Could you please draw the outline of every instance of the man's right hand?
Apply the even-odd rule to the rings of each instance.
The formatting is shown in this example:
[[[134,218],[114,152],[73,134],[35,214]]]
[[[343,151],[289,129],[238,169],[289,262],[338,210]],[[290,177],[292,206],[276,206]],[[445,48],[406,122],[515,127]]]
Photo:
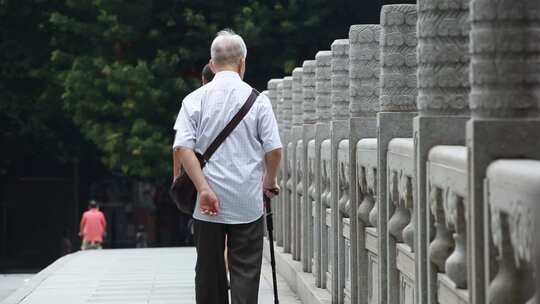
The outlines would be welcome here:
[[[206,189],[199,192],[199,200],[200,208],[202,213],[207,215],[214,216],[219,212],[219,202],[217,197],[214,192],[210,189]]]
[[[263,181],[263,187],[264,193],[267,197],[272,198],[278,194],[280,190],[280,188],[277,182],[277,178],[270,178],[266,175]]]

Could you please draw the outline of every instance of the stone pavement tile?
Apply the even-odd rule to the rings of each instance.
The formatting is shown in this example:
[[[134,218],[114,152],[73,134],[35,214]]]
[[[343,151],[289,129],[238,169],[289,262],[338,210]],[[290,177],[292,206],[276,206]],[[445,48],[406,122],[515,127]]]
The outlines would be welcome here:
[[[39,279],[32,282],[32,289],[25,291],[24,296],[12,299],[10,304],[43,304],[47,303],[64,304],[81,304],[86,303],[101,304],[124,303],[134,304],[143,303],[148,304],[195,303],[194,286],[194,268],[196,257],[195,248],[161,248],[153,249],[109,250],[82,252],[65,259],[58,265],[53,264],[48,272],[39,274]],[[260,304],[274,304],[270,266],[264,261],[260,287]],[[287,286],[284,280],[278,278],[279,282],[280,302],[284,304],[294,304],[301,303],[296,296]]]
[[[263,259],[262,273],[261,280],[261,288],[259,294],[259,304],[274,304],[272,273],[270,264],[267,260]],[[279,300],[281,304],[300,304],[302,303],[293,291],[289,287],[284,279],[278,274],[277,280],[278,288],[278,292]]]
[[[0,274],[0,301],[1,301],[17,289],[23,285],[35,275],[33,274]]]

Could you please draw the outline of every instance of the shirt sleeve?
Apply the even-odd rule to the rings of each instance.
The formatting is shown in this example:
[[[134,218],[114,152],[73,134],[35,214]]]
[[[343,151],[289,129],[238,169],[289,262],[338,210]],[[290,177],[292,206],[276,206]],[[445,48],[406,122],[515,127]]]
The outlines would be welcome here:
[[[196,140],[196,125],[195,120],[193,116],[190,112],[187,105],[186,106],[185,101],[180,110],[176,121],[174,127],[176,131],[175,140],[174,138],[173,148],[181,147],[190,149],[194,149]]]
[[[279,148],[282,148],[282,145],[279,133],[277,121],[273,112],[271,104],[268,98],[264,95],[260,95],[261,101],[261,105],[259,111],[258,120],[257,124],[259,137],[262,143],[263,149],[266,153]]]

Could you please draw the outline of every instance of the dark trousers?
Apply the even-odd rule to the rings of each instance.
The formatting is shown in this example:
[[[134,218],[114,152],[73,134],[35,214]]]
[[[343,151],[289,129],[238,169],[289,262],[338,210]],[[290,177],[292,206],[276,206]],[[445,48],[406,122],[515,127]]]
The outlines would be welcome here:
[[[197,258],[195,283],[196,287],[196,304],[229,304],[224,255],[225,236],[227,236],[228,255],[231,295],[232,304],[254,304],[258,303],[259,282],[260,278],[262,258],[264,227],[264,220],[263,217],[251,223],[243,224],[222,224],[196,220],[194,225],[195,235],[195,242],[197,249]]]

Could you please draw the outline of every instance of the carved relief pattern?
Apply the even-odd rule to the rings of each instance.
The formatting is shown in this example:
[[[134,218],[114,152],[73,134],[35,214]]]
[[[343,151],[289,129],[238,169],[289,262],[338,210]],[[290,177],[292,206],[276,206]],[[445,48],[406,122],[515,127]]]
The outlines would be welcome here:
[[[312,60],[306,60],[303,64],[302,86],[303,104],[303,124],[313,124],[317,122],[316,104],[315,89],[315,81],[316,61]]]
[[[318,122],[327,122],[331,121],[331,63],[332,55],[331,51],[319,51],[316,55],[316,111],[318,119]]]
[[[303,68],[295,68],[292,73],[292,122],[294,126],[301,126],[303,123],[303,92],[302,94],[303,88],[302,84]]]
[[[473,114],[478,117],[503,117],[536,116],[538,112],[538,93],[540,89],[540,77],[538,77],[538,69],[532,67],[537,65],[539,48],[537,43],[530,42],[540,40],[540,2],[524,0],[498,0],[495,6],[492,0],[473,0],[471,4],[471,82],[470,107]]]
[[[460,114],[468,112],[468,97],[470,89],[469,82],[469,37],[470,23],[468,19],[469,5],[470,0],[456,0],[446,1],[418,0],[418,108],[423,113],[441,113]]]
[[[332,53],[331,68],[331,84],[332,120],[345,120],[350,118],[349,109],[349,39],[338,39],[333,42],[331,46]]]
[[[379,44],[380,34],[380,25],[353,25],[350,29],[349,34],[350,46],[349,61],[350,89],[349,87],[350,97],[350,112],[352,117],[369,116],[373,115],[379,111],[379,93],[380,89],[379,85],[380,65],[380,48]]]
[[[382,7],[381,16],[381,25],[382,27],[380,45],[381,43],[381,75],[380,81],[381,85],[380,102],[380,107],[381,111],[397,112],[402,111],[416,111],[417,82],[416,69],[417,68],[416,49],[417,44],[416,31],[416,24],[417,18],[416,5],[401,5],[386,5]]]

